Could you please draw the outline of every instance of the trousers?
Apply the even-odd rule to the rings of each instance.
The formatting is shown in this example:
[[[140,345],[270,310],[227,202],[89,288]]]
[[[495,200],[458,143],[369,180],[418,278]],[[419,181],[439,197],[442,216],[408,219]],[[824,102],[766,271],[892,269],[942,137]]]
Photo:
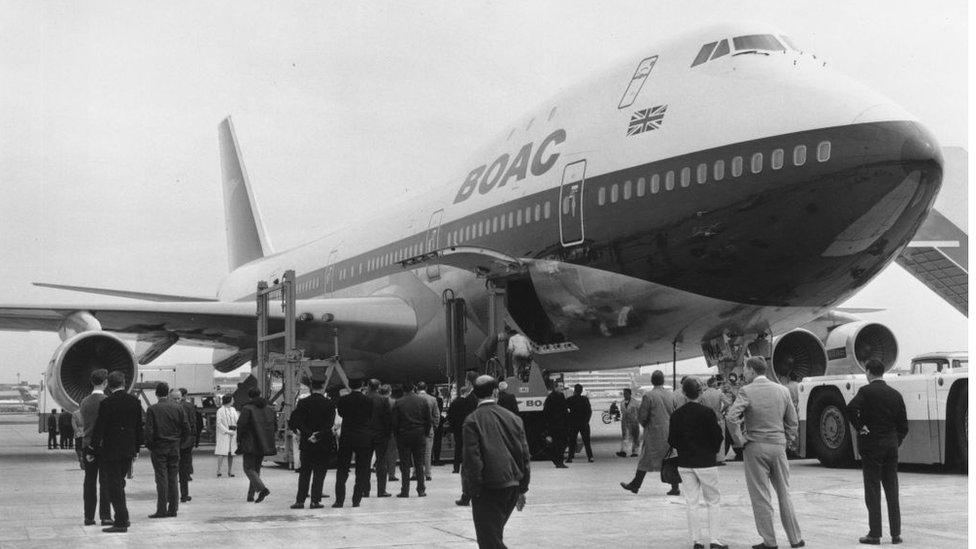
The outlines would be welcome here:
[[[104,481],[101,483],[98,482],[99,474],[99,467],[97,458],[93,461],[85,461],[83,489],[84,513],[84,520],[89,521],[94,520],[97,505],[98,508],[100,520],[112,520],[111,506]]]
[[[503,541],[503,534],[504,528],[516,504],[519,490],[517,486],[498,489],[484,489],[478,496],[471,499],[472,514],[475,526],[477,541],[480,549],[505,549],[506,547]]]
[[[193,446],[179,449],[179,454],[178,471],[180,496],[183,498],[189,497],[188,484],[192,479],[193,468],[192,457]]]
[[[157,493],[157,504],[156,513],[161,514],[167,514],[176,515],[178,508],[179,495],[178,488],[178,479],[180,460],[180,454],[177,448],[170,449],[172,450],[151,452],[151,462],[154,470],[155,482]]]
[[[757,530],[767,546],[777,546],[773,521],[773,513],[770,486],[775,490],[779,504],[780,517],[790,543],[795,544],[802,539],[800,530],[793,507],[789,491],[789,468],[784,445],[753,442],[748,442],[743,450],[745,476]]]
[[[387,453],[389,446],[388,439],[384,438],[383,440],[373,442],[372,450],[375,455],[375,469],[377,489],[377,494],[385,493],[389,470]],[[365,487],[364,496],[368,496],[371,491],[371,485],[369,477],[367,477]]]
[[[550,428],[550,435],[552,439],[551,454],[551,458],[554,464],[559,465],[563,464],[567,441],[566,440],[567,435],[565,427],[556,427],[554,428]]]
[[[300,451],[300,462],[298,482],[298,488],[296,496],[296,503],[304,503],[309,496],[311,487],[311,503],[320,503],[323,496],[323,486],[327,471],[328,460],[327,456],[307,451]]]
[[[408,494],[410,485],[410,469],[412,465],[417,473],[417,494],[423,494],[426,492],[425,487],[425,478],[422,471],[422,466],[424,458],[425,446],[425,437],[414,440],[410,439],[398,439],[397,443],[400,460],[401,484],[401,494]]]
[[[570,459],[574,459],[577,449],[576,442],[578,436],[581,436],[585,451],[588,458],[593,458],[593,453],[591,447],[590,432],[590,428],[589,424],[571,424],[569,428],[569,455]]]
[[[684,486],[683,490],[687,507],[687,517],[689,532],[693,544],[702,544],[719,543],[720,495],[718,487],[718,467],[694,468],[678,467]],[[705,507],[707,511],[706,529],[701,529],[700,512],[700,507]]]
[[[623,452],[627,452],[627,448],[629,445],[631,454],[638,454],[640,447],[640,427],[639,423],[621,422],[621,433],[622,437],[620,451]]]
[[[865,495],[865,503],[868,511],[869,523],[869,536],[880,537],[881,533],[882,519],[880,493],[883,485],[886,500],[889,520],[890,532],[891,536],[901,536],[901,528],[898,479],[897,473],[898,455],[898,448],[894,446],[877,448],[863,447],[859,449],[861,453]]]
[[[352,459],[355,455],[355,479],[352,500],[353,504],[358,504],[364,493],[368,492],[372,450],[371,446],[357,447],[340,444],[338,450],[335,492],[337,505],[345,502],[346,484]]]
[[[245,474],[249,480],[249,485],[247,499],[251,500],[257,492],[264,491],[266,487],[260,476],[260,472],[264,456],[256,454],[249,454],[245,453],[243,456],[243,462],[242,466]]]
[[[130,527],[129,515],[125,496],[126,474],[131,464],[131,459],[126,457],[122,459],[103,459],[99,461],[99,473],[114,512],[114,526],[121,527]]]

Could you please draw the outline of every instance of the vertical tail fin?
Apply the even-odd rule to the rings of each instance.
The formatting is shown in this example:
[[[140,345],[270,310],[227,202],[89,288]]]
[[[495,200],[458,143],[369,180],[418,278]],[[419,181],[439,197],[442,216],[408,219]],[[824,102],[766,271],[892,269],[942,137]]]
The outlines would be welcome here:
[[[218,128],[222,177],[229,269],[232,271],[244,264],[272,253],[272,248],[261,219],[257,203],[254,197],[247,174],[242,161],[240,151],[230,117],[221,122]]]

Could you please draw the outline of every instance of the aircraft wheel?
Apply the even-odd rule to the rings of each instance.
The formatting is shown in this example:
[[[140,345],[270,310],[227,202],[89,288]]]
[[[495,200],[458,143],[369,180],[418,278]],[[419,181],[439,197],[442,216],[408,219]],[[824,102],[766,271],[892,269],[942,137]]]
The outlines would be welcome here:
[[[852,443],[843,399],[839,395],[824,391],[813,397],[808,415],[809,441],[810,448],[822,464],[828,467],[840,467],[850,465],[853,461]]]

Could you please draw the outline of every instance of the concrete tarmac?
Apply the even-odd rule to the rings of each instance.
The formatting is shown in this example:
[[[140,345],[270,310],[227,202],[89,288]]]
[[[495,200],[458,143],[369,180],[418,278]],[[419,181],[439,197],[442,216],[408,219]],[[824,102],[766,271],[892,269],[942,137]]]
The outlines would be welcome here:
[[[461,482],[448,465],[435,467],[426,498],[369,498],[359,507],[291,510],[297,483],[296,473],[270,465],[262,474],[272,493],[262,504],[244,502],[247,482],[236,459],[235,478],[216,478],[212,446],[195,450],[195,475],[190,487],[192,502],[180,505],[178,518],[151,520],[146,517],[156,509],[152,468],[145,449],[136,463],[126,490],[132,525],[127,534],[104,534],[99,526],[82,526],[82,474],[73,450],[46,450],[46,435],[37,433],[36,422],[18,423],[4,416],[0,425],[0,547],[93,547],[97,546],[182,547],[401,547],[476,548],[470,508],[455,506]],[[619,423],[603,425],[596,411],[592,422],[595,464],[578,459],[566,469],[558,470],[549,462],[534,462],[525,511],[513,513],[504,534],[508,547],[635,547],[690,548],[683,497],[665,496],[667,489],[652,472],[638,496],[622,490],[618,483],[632,478],[637,459],[614,456],[619,447]],[[857,538],[868,531],[860,469],[826,469],[813,460],[791,461],[792,496],[807,548],[860,547]],[[967,476],[930,467],[904,467],[900,474],[904,548],[960,547],[968,545]],[[758,541],[740,462],[720,468],[723,539],[733,547],[749,547]],[[777,519],[779,547],[790,546]],[[326,493],[333,494],[334,470],[326,478]],[[889,544],[886,515],[883,544]],[[351,494],[353,478],[349,478],[347,491]],[[398,482],[388,489],[395,494]]]

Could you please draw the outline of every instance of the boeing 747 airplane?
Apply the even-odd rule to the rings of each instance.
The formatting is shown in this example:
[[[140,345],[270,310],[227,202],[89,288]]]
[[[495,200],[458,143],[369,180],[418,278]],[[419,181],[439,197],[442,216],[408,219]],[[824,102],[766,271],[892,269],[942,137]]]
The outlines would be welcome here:
[[[95,365],[126,370],[135,381],[137,370],[177,343],[214,348],[214,368],[227,372],[249,361],[255,352],[255,282],[279,279],[286,270],[296,271],[299,310],[298,345],[311,357],[335,353],[326,312],[334,317],[347,374],[396,381],[443,378],[445,324],[442,294],[447,289],[467,300],[467,347],[474,350],[490,332],[485,277],[506,288],[505,322],[525,333],[540,350],[536,362],[554,372],[618,368],[704,355],[712,366],[733,359],[746,348],[772,357],[777,375],[798,377],[830,371],[834,363],[877,357],[893,363],[897,345],[889,329],[833,309],[897,259],[929,213],[942,180],[943,160],[937,140],[917,119],[885,97],[836,72],[774,28],[760,24],[716,26],[657,44],[567,90],[502,130],[496,139],[474,154],[465,170],[435,189],[291,250],[274,251],[264,229],[230,118],[218,125],[230,271],[215,297],[178,296],[59,285],[53,287],[135,299],[129,303],[0,306],[0,330],[57,330],[62,340],[51,362],[47,382],[57,403],[71,411],[89,390],[88,373]],[[137,336],[135,352],[115,334]]]

